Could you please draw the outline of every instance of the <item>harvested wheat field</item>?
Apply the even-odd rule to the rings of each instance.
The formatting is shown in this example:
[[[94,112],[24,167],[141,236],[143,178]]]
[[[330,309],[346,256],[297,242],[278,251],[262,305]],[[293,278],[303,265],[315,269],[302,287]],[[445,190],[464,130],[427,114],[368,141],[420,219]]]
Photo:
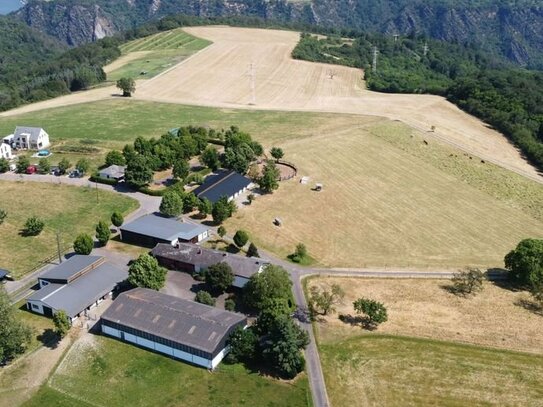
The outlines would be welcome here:
[[[511,173],[493,165],[470,159],[446,145],[425,145],[422,135],[401,123],[383,120],[360,119],[347,125],[326,129],[310,137],[300,137],[282,141],[285,158],[298,166],[298,178],[280,183],[278,190],[271,195],[259,196],[251,205],[243,206],[226,224],[227,230],[247,229],[257,246],[266,248],[284,257],[293,252],[297,243],[304,242],[311,256],[324,266],[339,267],[382,267],[451,268],[468,266],[503,267],[503,258],[522,238],[543,236],[543,214],[534,208],[542,207],[539,199],[521,208],[516,204],[529,199],[532,193],[541,198],[542,188],[537,184],[527,181],[534,189],[519,190],[518,199],[510,200],[515,187],[502,176]],[[316,183],[325,185],[321,193],[312,189]],[[284,222],[280,228],[272,224],[277,216]],[[299,182],[301,175],[311,179],[305,186]]]
[[[511,350],[543,354],[543,313],[529,308],[532,303],[530,295],[526,292],[513,291],[485,281],[483,292],[467,298],[456,296],[445,289],[452,284],[448,280],[378,279],[369,279],[338,277],[309,278],[307,286],[329,287],[333,284],[339,284],[346,293],[343,304],[337,306],[337,313],[324,317],[316,324],[320,343],[330,343],[365,333],[359,325],[353,326],[340,320],[339,315],[355,315],[352,306],[353,301],[361,297],[374,299],[385,304],[388,312],[388,321],[378,327],[378,333],[408,336],[467,343]]]
[[[441,97],[425,95],[402,95],[380,94],[366,90],[362,70],[338,66],[333,68],[338,74],[331,80],[329,76],[330,65],[293,60],[290,55],[300,36],[296,32],[212,26],[214,27],[191,27],[185,29],[189,34],[212,41],[213,44],[172,69],[142,84],[137,91],[138,98],[176,103],[197,104],[222,107],[248,107],[253,103],[260,109],[296,110],[338,112],[382,116],[401,121],[428,132],[432,126],[436,126],[436,133],[429,133],[428,137],[438,137],[480,157],[537,178],[535,169],[525,162],[513,146],[501,135],[470,115],[464,113]],[[254,67],[255,83],[254,101],[251,89],[251,63]]]

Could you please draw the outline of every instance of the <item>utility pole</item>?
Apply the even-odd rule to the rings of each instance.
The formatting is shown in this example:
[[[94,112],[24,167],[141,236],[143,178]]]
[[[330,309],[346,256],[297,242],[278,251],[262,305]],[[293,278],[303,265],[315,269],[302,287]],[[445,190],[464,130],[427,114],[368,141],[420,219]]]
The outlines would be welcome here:
[[[377,70],[378,54],[379,52],[377,47],[375,45],[373,48],[373,57],[372,70],[374,74],[375,72],[376,74]]]
[[[56,232],[57,250],[59,262],[59,264],[62,263],[61,245],[60,244],[60,233],[57,228]]]
[[[425,44],[423,48],[423,54],[426,58],[428,51],[429,53],[429,47],[427,42],[425,42]]]
[[[255,63],[251,62],[249,70],[250,81],[251,93],[251,100],[250,105],[256,105],[256,70]]]

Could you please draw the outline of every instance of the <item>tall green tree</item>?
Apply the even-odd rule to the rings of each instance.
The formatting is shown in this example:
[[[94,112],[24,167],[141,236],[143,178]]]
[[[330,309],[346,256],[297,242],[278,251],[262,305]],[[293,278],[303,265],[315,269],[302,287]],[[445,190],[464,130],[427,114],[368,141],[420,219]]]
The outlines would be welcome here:
[[[49,161],[48,158],[41,158],[38,163],[38,170],[40,174],[49,174],[49,173],[51,170],[51,166]]]
[[[181,180],[185,180],[188,176],[190,171],[190,167],[188,161],[186,160],[177,160],[174,164],[172,174],[174,178]]]
[[[19,155],[18,158],[16,166],[16,172],[20,174],[24,174],[29,166],[30,166],[30,161],[28,157],[23,155]]]
[[[267,265],[262,272],[253,275],[243,289],[243,302],[250,308],[257,311],[261,311],[276,304],[276,301],[284,301],[290,310],[294,310],[295,304],[292,292],[292,283],[289,275],[287,271],[281,267],[276,265]]]
[[[282,377],[288,379],[292,379],[305,369],[305,360],[301,351],[306,348],[309,343],[309,335],[298,326],[287,316],[281,316],[272,325],[268,334],[265,338],[262,347],[262,353],[265,361]]]
[[[209,199],[205,198],[199,200],[198,206],[198,210],[201,217],[203,218],[207,217],[211,213],[213,209],[213,205]]]
[[[230,347],[230,351],[227,357],[227,361],[231,363],[246,362],[252,362],[257,357],[258,343],[259,338],[251,327],[244,329],[238,326],[230,335],[227,341],[227,345]]]
[[[126,165],[126,161],[124,155],[120,151],[116,150],[112,150],[108,152],[106,156],[105,161],[106,166],[117,165],[122,166]]]
[[[217,293],[224,293],[233,284],[234,280],[234,273],[230,265],[224,262],[222,262],[210,266],[205,273],[205,279],[206,283],[211,289],[213,291]]]
[[[121,213],[117,211],[114,211],[111,216],[111,223],[117,228],[123,225],[124,219]]]
[[[283,150],[281,148],[277,147],[272,147],[270,151],[272,157],[276,160],[283,158],[284,154]]]
[[[140,188],[148,185],[152,182],[153,178],[153,171],[148,160],[145,156],[139,155],[135,155],[134,157],[127,161],[127,166],[125,172],[125,178],[128,183],[136,188]]]
[[[9,297],[3,287],[0,287],[0,363],[4,363],[10,361],[18,355],[24,353],[31,341],[32,335],[32,329],[18,318],[14,308],[11,304]]]
[[[506,255],[504,261],[507,269],[512,280],[519,284],[530,288],[538,284],[543,284],[543,240],[539,239],[525,239],[518,243],[517,247]]]
[[[69,160],[65,157],[63,158],[62,158],[58,164],[58,167],[60,174],[66,174],[66,173],[71,167],[72,166]]]
[[[109,225],[109,224],[104,221],[100,221],[97,225],[95,230],[96,232],[96,237],[99,243],[103,246],[105,246],[108,242],[111,236],[111,231]]]
[[[360,298],[353,302],[353,306],[355,311],[360,314],[365,314],[366,319],[365,323],[368,328],[372,329],[376,328],[380,324],[386,322],[388,319],[387,310],[385,306],[381,303],[377,301],[365,298]]]
[[[73,244],[74,252],[81,255],[88,255],[91,253],[94,246],[94,242],[91,236],[87,234],[83,233],[78,235]]]
[[[312,286],[310,290],[309,303],[309,307],[312,313],[320,312],[324,315],[335,312],[335,305],[340,304],[343,300],[345,294],[342,288],[337,284],[333,284],[329,289],[325,288],[320,289],[318,286]]]
[[[202,163],[213,171],[216,171],[220,166],[220,160],[219,155],[216,149],[211,146],[208,146],[201,155],[200,160]]]
[[[261,190],[267,193],[270,193],[279,188],[279,184],[280,172],[275,163],[269,160],[264,167],[261,177],[257,181],[259,186]]]
[[[142,287],[152,289],[157,291],[164,287],[166,279],[167,270],[159,265],[158,261],[153,257],[148,254],[142,254],[130,265],[128,273],[129,275],[128,280],[131,285],[138,287]]]
[[[123,77],[118,80],[116,84],[117,88],[119,88],[123,93],[123,97],[131,97],[133,92],[134,93],[136,89],[136,85],[134,79],[129,77]]]
[[[182,214],[183,208],[184,203],[182,198],[176,192],[172,191],[168,191],[163,195],[159,209],[161,214],[171,217],[176,217]]]
[[[53,319],[54,324],[55,328],[55,332],[61,339],[64,338],[69,331],[71,327],[70,319],[64,310],[59,310],[54,314]]]
[[[237,208],[235,202],[229,201],[227,197],[223,196],[213,205],[212,214],[213,220],[218,224],[222,223],[225,220],[233,215]]]
[[[81,158],[76,162],[75,169],[78,171],[82,174],[86,174],[88,171],[90,167],[90,163],[88,159],[85,158]]]

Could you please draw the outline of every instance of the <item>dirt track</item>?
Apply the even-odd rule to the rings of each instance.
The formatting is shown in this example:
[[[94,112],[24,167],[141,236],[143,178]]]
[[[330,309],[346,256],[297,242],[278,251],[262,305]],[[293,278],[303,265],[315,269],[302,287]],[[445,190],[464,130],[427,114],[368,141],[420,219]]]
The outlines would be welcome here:
[[[361,71],[351,68],[291,60],[290,53],[300,37],[294,32],[213,26],[186,28],[190,34],[213,41],[213,44],[169,70],[150,80],[138,82],[135,98],[163,102],[233,108],[252,108],[269,110],[320,111],[382,116],[395,120],[399,120],[428,133],[428,139],[435,137],[477,156],[542,182],[535,169],[527,163],[505,137],[438,96],[382,94],[366,90]],[[72,104],[108,98],[117,91],[112,86],[67,96],[27,106],[0,114],[4,116]],[[253,107],[250,68],[251,63],[255,68],[255,102]],[[329,74],[332,70],[337,73],[332,80]],[[429,132],[431,126],[436,126],[436,133]]]

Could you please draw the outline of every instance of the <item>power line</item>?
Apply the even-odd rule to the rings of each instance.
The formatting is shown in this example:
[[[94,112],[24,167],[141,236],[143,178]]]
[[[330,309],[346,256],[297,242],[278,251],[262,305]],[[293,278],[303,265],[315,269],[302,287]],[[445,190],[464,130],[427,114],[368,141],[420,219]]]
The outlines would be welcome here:
[[[373,52],[373,58],[372,69],[373,73],[376,73],[377,71],[378,53],[379,54],[378,48],[375,46],[374,45]]]

